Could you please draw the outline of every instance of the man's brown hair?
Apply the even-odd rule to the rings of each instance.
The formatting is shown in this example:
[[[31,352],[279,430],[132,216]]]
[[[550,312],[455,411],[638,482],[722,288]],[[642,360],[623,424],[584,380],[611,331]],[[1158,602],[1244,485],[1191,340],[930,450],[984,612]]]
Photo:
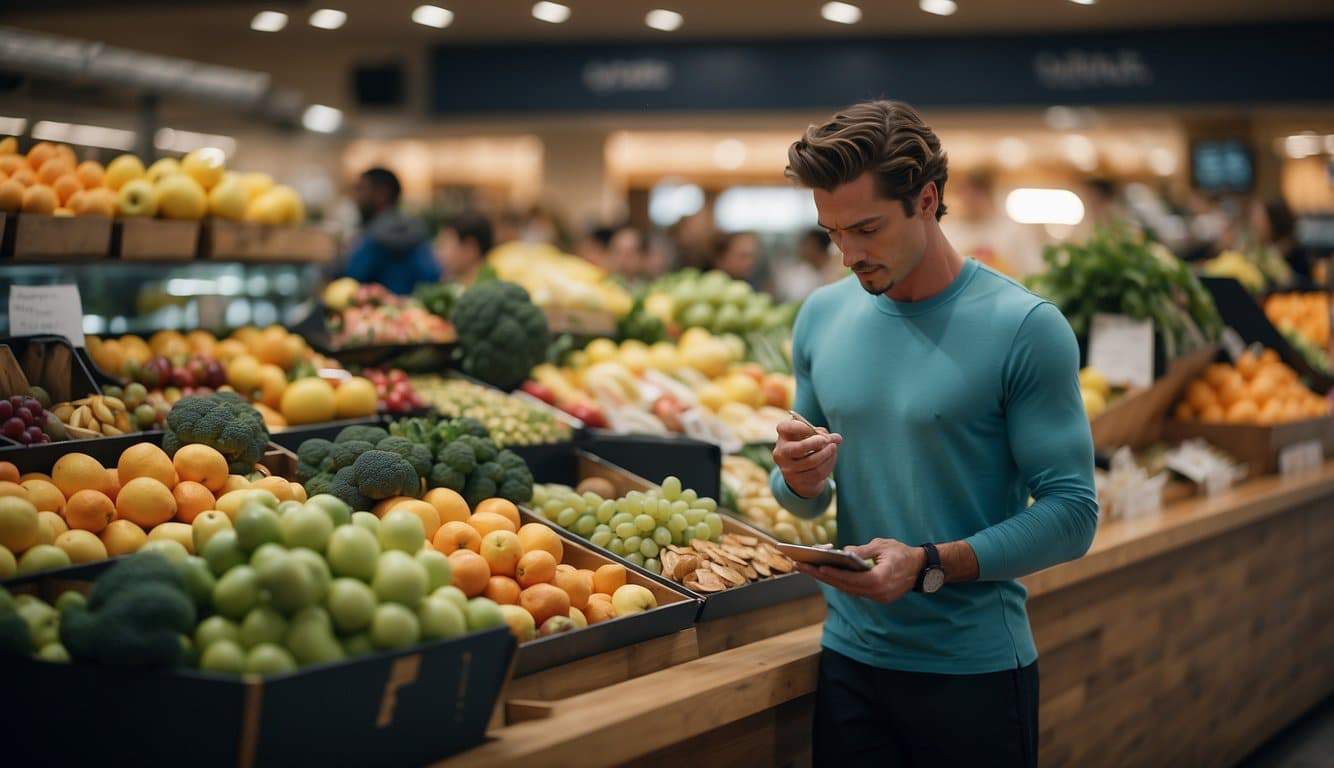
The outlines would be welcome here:
[[[947,212],[942,196],[948,175],[947,158],[936,135],[911,106],[901,102],[878,100],[856,104],[840,111],[824,124],[809,126],[804,135],[789,147],[786,176],[806,187],[828,190],[852,181],[865,172],[873,173],[877,194],[900,201],[907,215],[914,215],[913,204],[927,182],[935,182],[939,201],[936,210],[937,221]]]

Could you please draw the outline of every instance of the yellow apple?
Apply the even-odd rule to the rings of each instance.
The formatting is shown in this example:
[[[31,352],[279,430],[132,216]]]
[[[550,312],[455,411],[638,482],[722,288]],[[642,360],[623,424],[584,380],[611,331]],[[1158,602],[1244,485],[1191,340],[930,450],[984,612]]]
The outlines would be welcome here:
[[[228,175],[208,193],[209,211],[215,217],[232,220],[239,220],[243,218],[247,205],[248,200],[246,191],[242,183],[236,175]]]
[[[156,186],[159,212],[164,218],[194,220],[201,219],[207,211],[208,202],[205,190],[194,178],[185,174],[177,174],[166,177]]]
[[[651,591],[642,586],[634,584],[626,584],[619,587],[612,596],[612,605],[617,617],[646,611],[656,607],[656,599]]]
[[[221,150],[215,147],[206,147],[189,152],[181,161],[181,171],[191,177],[202,187],[206,190],[210,190],[220,182],[225,171],[225,155]]]
[[[240,175],[240,180],[247,192],[248,197],[247,202],[253,201],[265,192],[272,188],[275,183],[272,177],[266,173],[258,172],[249,172]]]
[[[245,220],[270,225],[296,225],[304,222],[305,216],[304,205],[294,190],[286,185],[278,185],[262,194],[248,205],[245,216]]]
[[[143,178],[136,178],[123,183],[116,195],[115,207],[117,215],[121,217],[151,217],[155,215],[159,205],[158,194],[153,185]]]
[[[144,176],[150,183],[157,184],[161,182],[165,177],[176,174],[181,173],[181,167],[179,162],[173,158],[161,158],[148,167]]]
[[[105,186],[115,191],[119,190],[129,181],[142,178],[145,173],[144,166],[137,156],[130,154],[123,154],[112,160],[105,169],[104,180]]]

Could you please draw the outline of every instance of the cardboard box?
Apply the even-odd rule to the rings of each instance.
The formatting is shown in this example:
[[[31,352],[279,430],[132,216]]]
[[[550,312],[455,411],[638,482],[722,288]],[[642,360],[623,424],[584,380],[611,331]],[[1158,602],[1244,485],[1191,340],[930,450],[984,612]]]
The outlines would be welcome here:
[[[193,260],[199,252],[201,226],[199,221],[184,221],[131,218],[116,222],[117,254],[123,260],[148,261],[184,261]]]
[[[277,261],[330,263],[337,254],[337,241],[334,236],[313,227],[274,226],[214,219],[205,221],[202,252],[205,259],[271,262]]]
[[[1334,416],[1321,417],[1270,426],[1168,422],[1163,435],[1168,441],[1177,442],[1192,438],[1202,438],[1248,466],[1251,477],[1276,473],[1279,468],[1279,456],[1285,448],[1309,441],[1320,442],[1325,458],[1334,454]]]
[[[112,220],[100,217],[58,217],[39,214],[24,213],[16,216],[11,223],[15,226],[13,253],[14,260],[45,261],[75,260],[82,261],[108,258],[111,250],[112,230]]]

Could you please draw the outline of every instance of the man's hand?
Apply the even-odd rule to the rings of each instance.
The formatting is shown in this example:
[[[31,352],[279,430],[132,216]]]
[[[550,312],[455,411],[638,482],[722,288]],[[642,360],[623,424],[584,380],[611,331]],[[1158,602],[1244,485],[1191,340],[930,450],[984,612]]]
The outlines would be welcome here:
[[[833,470],[842,436],[822,428],[812,431],[811,427],[795,419],[790,419],[777,424],[778,439],[772,455],[788,486],[801,497],[814,498],[824,490],[826,482]]]
[[[798,570],[843,592],[885,604],[891,604],[913,589],[926,560],[925,552],[919,547],[910,547],[892,539],[877,538],[866,544],[846,547],[845,551],[862,558],[874,560],[872,570],[860,572],[828,566],[813,566],[801,563],[795,563]]]

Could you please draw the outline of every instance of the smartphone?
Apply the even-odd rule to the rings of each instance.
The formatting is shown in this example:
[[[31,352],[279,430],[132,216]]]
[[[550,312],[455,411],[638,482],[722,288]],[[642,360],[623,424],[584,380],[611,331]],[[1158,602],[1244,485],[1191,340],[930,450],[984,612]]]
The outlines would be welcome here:
[[[855,571],[866,571],[871,569],[872,563],[845,551],[834,548],[777,543],[773,545],[783,554],[795,561],[810,565],[823,565]]]

